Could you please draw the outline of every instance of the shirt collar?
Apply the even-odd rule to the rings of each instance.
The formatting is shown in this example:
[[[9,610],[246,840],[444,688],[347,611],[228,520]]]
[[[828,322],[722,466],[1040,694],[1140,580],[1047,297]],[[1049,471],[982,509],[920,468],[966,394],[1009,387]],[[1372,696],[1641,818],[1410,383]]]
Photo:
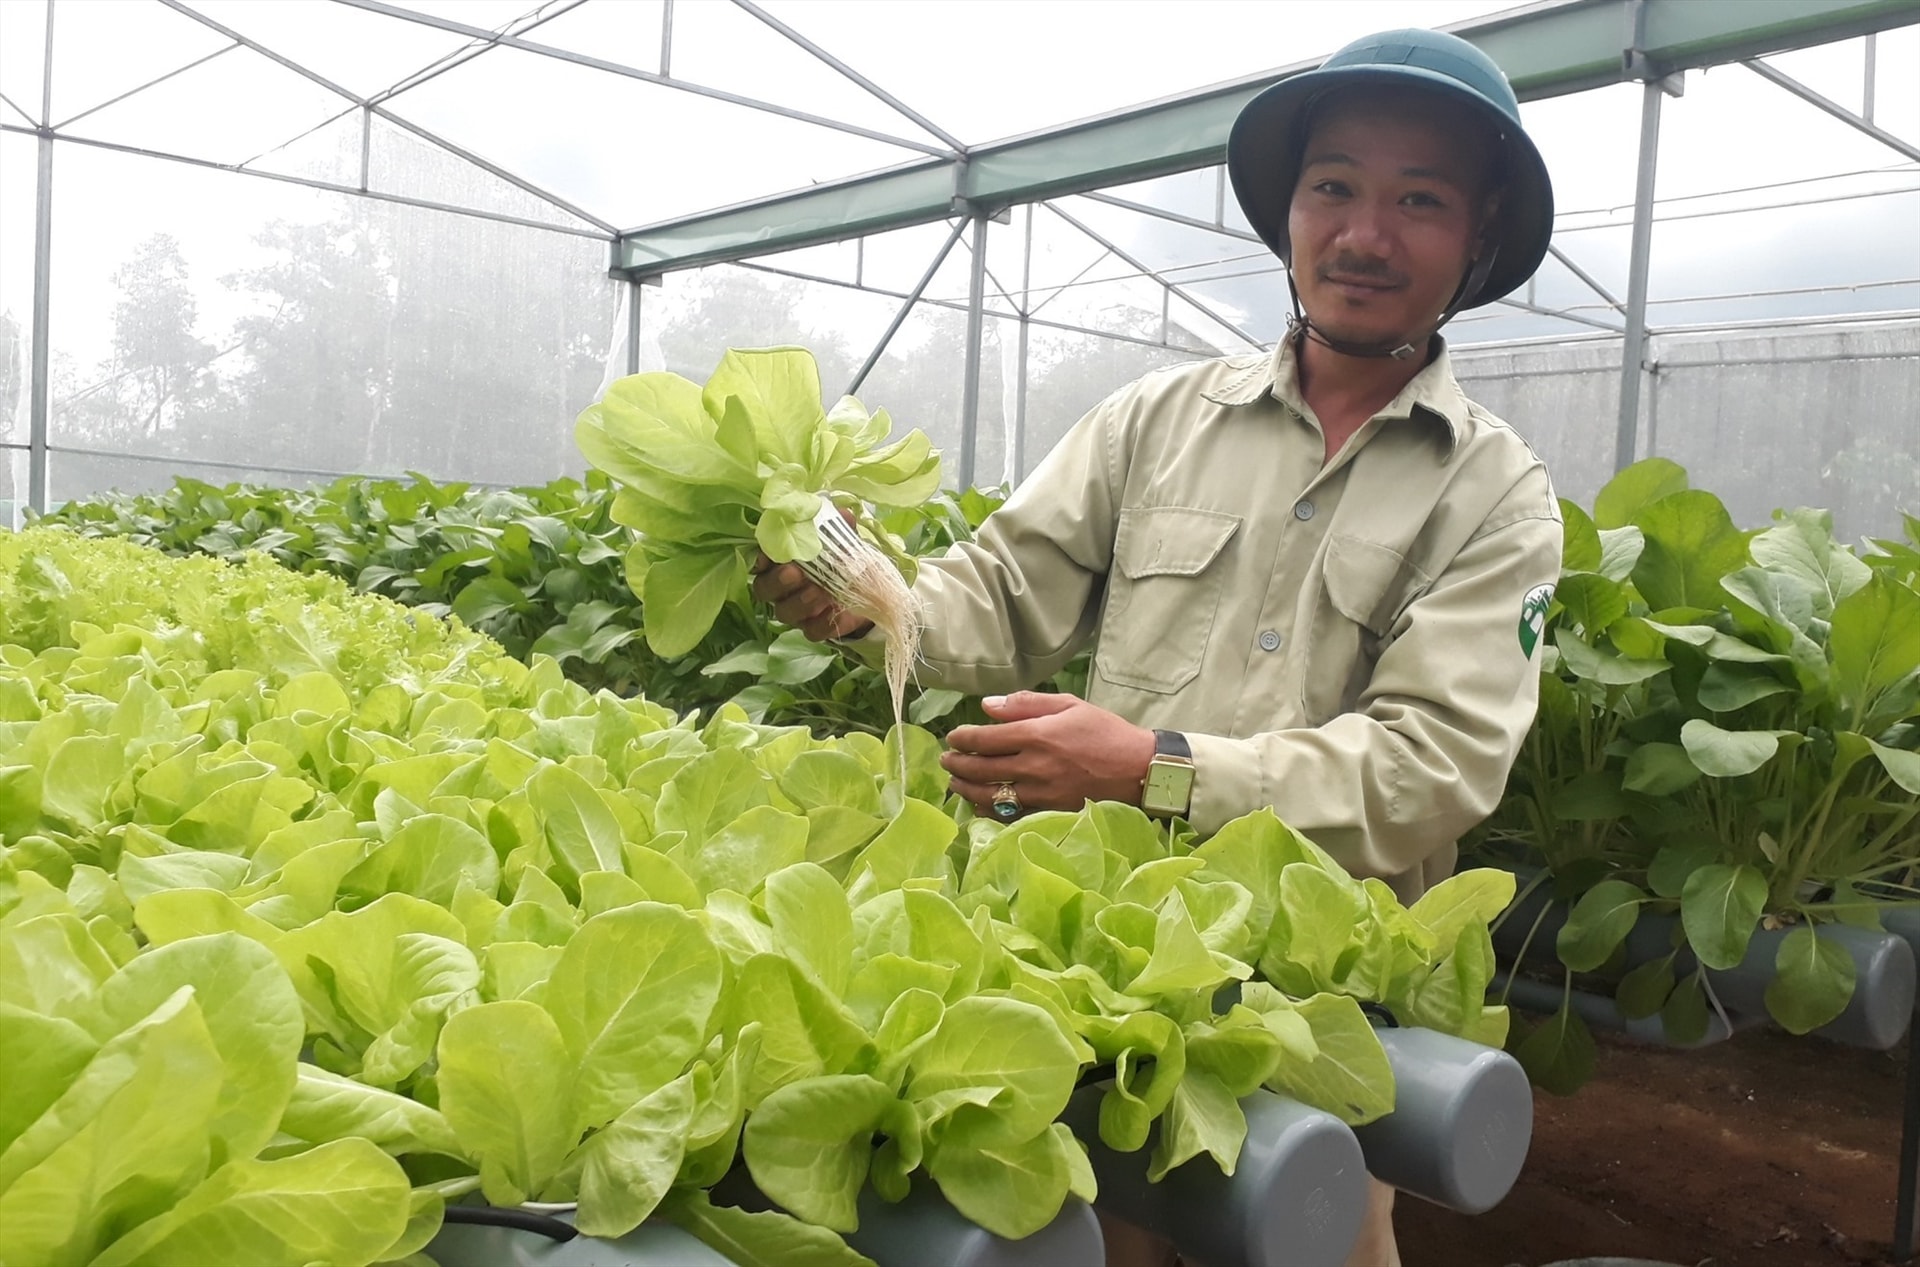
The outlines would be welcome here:
[[[1450,358],[1443,338],[1438,353],[1376,416],[1387,420],[1419,417],[1443,425],[1450,457],[1469,432],[1468,402],[1451,369]],[[1235,369],[1225,383],[1202,394],[1211,402],[1228,407],[1246,406],[1267,396],[1303,415],[1307,410],[1299,392],[1294,339],[1283,339],[1271,356],[1241,358],[1232,363]]]

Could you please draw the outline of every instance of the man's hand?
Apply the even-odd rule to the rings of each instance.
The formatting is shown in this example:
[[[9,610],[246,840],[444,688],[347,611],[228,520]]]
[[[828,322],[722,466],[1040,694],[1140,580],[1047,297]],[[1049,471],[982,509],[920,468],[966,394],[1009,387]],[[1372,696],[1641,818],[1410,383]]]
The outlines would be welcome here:
[[[872,628],[872,622],[845,610],[798,563],[775,564],[762,552],[753,566],[752,592],[755,598],[772,605],[775,617],[786,624],[798,628],[811,640],[818,642],[861,635]]]
[[[1137,805],[1155,745],[1152,731],[1133,725],[1117,715],[1071,695],[1024,692],[982,700],[986,712],[1000,724],[957,727],[949,737],[949,751],[941,756],[953,789],[986,817],[994,817],[992,803],[999,784],[1011,783],[1023,810],[1055,809],[1077,811],[1089,800],[1113,800]]]

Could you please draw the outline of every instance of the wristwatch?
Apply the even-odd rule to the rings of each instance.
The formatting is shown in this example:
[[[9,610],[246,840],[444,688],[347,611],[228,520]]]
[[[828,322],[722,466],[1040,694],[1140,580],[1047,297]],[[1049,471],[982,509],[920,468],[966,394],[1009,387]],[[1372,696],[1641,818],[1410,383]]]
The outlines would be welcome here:
[[[1155,730],[1155,751],[1143,782],[1141,804],[1146,813],[1159,817],[1185,817],[1190,811],[1195,772],[1190,744],[1184,734],[1175,731]]]

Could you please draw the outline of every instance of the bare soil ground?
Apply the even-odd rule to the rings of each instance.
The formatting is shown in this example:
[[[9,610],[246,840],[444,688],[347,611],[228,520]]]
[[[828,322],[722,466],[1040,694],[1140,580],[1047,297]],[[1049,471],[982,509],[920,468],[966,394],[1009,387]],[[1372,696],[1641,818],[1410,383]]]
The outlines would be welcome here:
[[[1875,1053],[1760,1030],[1712,1047],[1689,1052],[1650,1048],[1602,1035],[1598,1076],[1571,1099],[1537,1095],[1535,1130],[1527,1167],[1508,1199],[1488,1214],[1469,1218],[1403,1196],[1396,1219],[1405,1267],[1528,1267],[1588,1256],[1621,1256],[1698,1267],[1884,1267],[1891,1259],[1907,1048]]]

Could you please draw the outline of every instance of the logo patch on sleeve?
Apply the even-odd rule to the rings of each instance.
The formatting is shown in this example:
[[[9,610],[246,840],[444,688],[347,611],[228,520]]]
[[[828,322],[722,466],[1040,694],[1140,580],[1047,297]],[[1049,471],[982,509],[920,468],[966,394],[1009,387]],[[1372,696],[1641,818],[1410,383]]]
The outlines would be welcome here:
[[[1523,600],[1518,623],[1518,638],[1524,657],[1531,659],[1543,631],[1546,615],[1554,597],[1555,587],[1549,583],[1535,587],[1526,594]]]

